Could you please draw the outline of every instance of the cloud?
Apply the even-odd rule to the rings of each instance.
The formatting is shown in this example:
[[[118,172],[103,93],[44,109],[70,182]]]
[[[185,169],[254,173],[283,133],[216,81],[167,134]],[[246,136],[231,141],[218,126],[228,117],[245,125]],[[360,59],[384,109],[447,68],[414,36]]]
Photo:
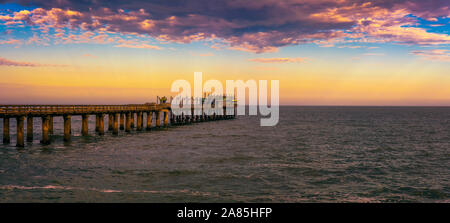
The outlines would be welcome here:
[[[108,42],[107,34],[116,33],[131,35],[145,35],[162,42],[190,43],[197,41],[211,42],[213,47],[218,42],[224,43],[228,49],[257,53],[276,52],[280,47],[308,43],[315,43],[325,47],[331,47],[338,43],[356,42],[367,43],[384,43],[388,42],[401,44],[430,45],[450,44],[450,35],[443,33],[434,33],[418,26],[418,17],[432,22],[450,16],[450,3],[446,0],[397,0],[393,1],[385,0],[266,0],[251,1],[247,0],[217,0],[213,2],[209,0],[186,0],[154,1],[134,0],[124,1],[70,0],[35,0],[32,5],[41,7],[30,11],[24,10],[1,16],[0,21],[9,22],[12,27],[15,22],[37,27],[44,33],[51,29],[69,29],[97,33],[93,37],[100,43]],[[0,0],[0,2],[18,2],[24,5],[29,4],[28,0],[11,1],[7,0]],[[62,31],[58,35],[63,36]]]
[[[150,49],[161,50],[162,48],[157,46],[145,44],[141,43],[143,44],[136,45],[126,44],[115,45],[114,47],[128,48],[145,49]]]
[[[365,53],[362,55],[367,56],[383,56],[386,54],[382,53]]]
[[[12,66],[29,67],[42,67],[46,66],[63,67],[67,65],[62,65],[46,64],[42,64],[30,62],[15,61],[0,57],[0,66]]]
[[[301,63],[306,61],[308,59],[306,58],[257,58],[253,59],[249,59],[249,61],[264,63]]]
[[[97,58],[97,56],[90,54],[83,54],[83,57],[96,58]]]
[[[436,49],[432,49],[434,50],[421,50],[413,51],[410,53],[416,55],[426,60],[437,61],[446,62],[450,62],[450,51],[448,50]]]
[[[0,45],[4,45],[2,44],[9,45],[18,45],[22,44],[22,41],[20,40],[14,39],[10,39],[8,40],[0,40]]]
[[[363,46],[350,46],[344,45],[342,46],[338,46],[338,48],[345,48],[356,49],[363,48]]]
[[[214,56],[214,54],[209,52],[210,53],[199,53],[191,52],[192,57],[193,56],[208,57]]]

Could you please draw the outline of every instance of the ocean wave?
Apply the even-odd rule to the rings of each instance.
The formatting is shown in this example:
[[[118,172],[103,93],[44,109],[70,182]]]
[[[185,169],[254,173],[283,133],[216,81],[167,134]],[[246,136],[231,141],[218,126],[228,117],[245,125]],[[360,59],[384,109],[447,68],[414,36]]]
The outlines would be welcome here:
[[[57,190],[72,191],[76,190],[81,191],[91,191],[105,193],[141,193],[164,194],[186,194],[198,196],[211,196],[213,193],[205,192],[195,191],[184,189],[186,190],[168,190],[164,191],[156,190],[120,190],[110,189],[88,188],[79,187],[63,186],[52,185],[38,186],[32,186],[12,185],[0,185],[0,190]]]

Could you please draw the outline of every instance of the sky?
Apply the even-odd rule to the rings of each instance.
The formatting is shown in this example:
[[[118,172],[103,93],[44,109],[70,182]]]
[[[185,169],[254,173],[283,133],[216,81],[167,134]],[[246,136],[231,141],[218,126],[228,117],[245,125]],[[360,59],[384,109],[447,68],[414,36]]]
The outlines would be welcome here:
[[[0,104],[120,104],[154,102],[157,96],[176,95],[170,91],[172,82],[178,79],[184,79],[192,82],[194,72],[203,72],[203,80],[216,79],[221,81],[230,80],[279,80],[280,90],[280,104],[285,105],[347,105],[450,106],[450,2],[446,0],[283,0],[130,0],[126,1],[72,0],[0,0]]]

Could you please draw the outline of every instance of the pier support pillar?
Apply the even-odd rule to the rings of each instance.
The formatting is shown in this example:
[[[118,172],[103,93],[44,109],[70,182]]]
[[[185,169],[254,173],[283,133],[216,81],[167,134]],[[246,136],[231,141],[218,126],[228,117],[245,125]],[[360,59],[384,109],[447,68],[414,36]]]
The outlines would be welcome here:
[[[202,102],[202,104],[201,107],[202,105],[201,112],[201,120],[202,122],[206,120],[205,119],[204,106]]]
[[[171,111],[170,117],[170,121],[171,125],[175,125],[176,124],[175,121],[175,117]]]
[[[113,122],[114,120],[113,127],[113,133],[114,135],[118,135],[119,131],[119,123],[120,115],[121,114],[117,113],[113,115],[115,116],[114,117]]]
[[[170,112],[166,111],[164,113],[164,126],[167,127],[168,127],[169,123],[169,113]]]
[[[27,119],[27,142],[32,142],[33,140],[33,118],[32,116],[28,116]]]
[[[52,134],[50,135],[54,134],[54,122],[53,118],[54,120],[53,116],[50,116],[49,121],[49,134]]]
[[[100,135],[104,135],[104,114],[99,114],[98,117],[99,121],[99,125],[98,134]]]
[[[161,116],[160,118],[161,114],[160,115],[161,112],[160,111],[156,111],[156,123],[155,124],[157,128],[160,127],[161,123]]]
[[[100,115],[96,114],[96,124],[95,131],[98,132],[99,131],[100,121],[99,116]]]
[[[71,138],[71,116],[69,115],[65,115],[63,116],[64,122],[64,140],[65,142],[69,142]]]
[[[120,115],[120,130],[124,130],[125,126],[124,128],[125,115],[126,114],[122,113]]]
[[[109,117],[108,124],[108,131],[112,131],[113,130],[114,118],[114,114],[108,114],[108,119]]]
[[[4,118],[3,119],[3,143],[5,144],[9,144],[10,142],[10,118],[6,117]]]
[[[226,110],[226,106],[224,106],[223,111],[222,119],[226,119],[227,115]]]
[[[82,136],[88,136],[88,127],[89,115],[85,114],[83,115],[82,116]]]
[[[133,128],[135,127],[135,113],[132,112],[131,115],[131,122],[129,123],[131,123],[130,127]]]
[[[125,129],[126,132],[130,132],[131,130],[131,113],[126,113],[126,116]]]
[[[147,112],[147,124],[146,129],[149,130],[151,129],[152,122],[152,118],[153,114],[152,112]]]
[[[138,112],[137,115],[137,131],[143,130],[142,129],[142,125],[143,121],[142,119],[143,115],[142,115],[143,113],[142,112]]]
[[[50,144],[49,132],[50,124],[50,116],[45,116],[43,117],[42,118],[42,138],[41,143],[44,144]]]
[[[24,147],[24,122],[25,118],[24,116],[20,116],[16,118],[17,122],[17,131],[16,135],[17,137],[17,141],[16,146],[19,147]]]

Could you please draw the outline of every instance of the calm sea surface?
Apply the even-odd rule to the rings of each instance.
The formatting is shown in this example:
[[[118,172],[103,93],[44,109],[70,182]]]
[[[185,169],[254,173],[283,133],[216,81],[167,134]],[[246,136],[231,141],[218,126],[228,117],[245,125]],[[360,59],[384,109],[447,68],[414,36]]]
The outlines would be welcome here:
[[[281,107],[279,124],[275,127],[259,127],[259,117],[241,117],[231,120],[195,124],[155,131],[126,134],[122,132],[116,137],[107,132],[105,136],[94,136],[94,118],[90,122],[91,137],[81,137],[81,117],[72,117],[73,138],[71,143],[63,143],[62,118],[55,118],[55,135],[50,146],[40,145],[40,119],[35,119],[35,141],[22,149],[15,148],[15,120],[11,120],[11,146],[0,145],[0,202],[450,202],[450,108],[414,107],[407,108],[381,107]]]

